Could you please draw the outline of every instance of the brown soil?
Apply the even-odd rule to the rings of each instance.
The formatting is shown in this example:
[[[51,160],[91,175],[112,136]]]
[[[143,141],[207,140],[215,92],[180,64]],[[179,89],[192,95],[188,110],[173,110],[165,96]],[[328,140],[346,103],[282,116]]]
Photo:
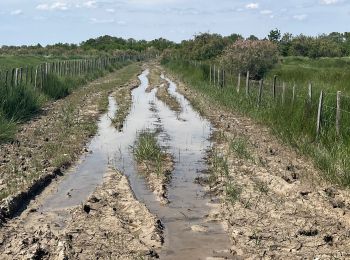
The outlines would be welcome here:
[[[0,259],[134,259],[138,258],[145,259],[150,259],[157,256],[156,250],[160,248],[163,242],[162,233],[163,228],[161,222],[151,215],[145,206],[136,200],[125,176],[113,170],[109,170],[104,179],[103,185],[97,189],[83,205],[72,209],[70,213],[64,210],[60,213],[40,213],[35,211],[40,204],[40,197],[18,218],[12,221],[2,228],[0,234]],[[59,218],[59,214],[70,215],[66,220],[63,229]]]
[[[162,72],[162,68],[156,63],[151,63],[149,64],[148,64],[147,68],[149,68],[149,72],[150,70],[148,77],[149,81],[149,85],[146,90],[146,92],[151,92],[153,89],[158,87],[162,85],[162,84],[166,85],[167,83],[165,80],[160,78]]]
[[[169,84],[165,85],[161,85],[158,89],[156,95],[156,97],[164,103],[172,110],[178,113],[182,112],[181,111],[181,106],[175,97],[172,96],[168,91]]]
[[[158,167],[154,161],[150,161],[148,160],[137,163],[138,169],[139,172],[144,175],[150,188],[154,193],[162,204],[166,204],[169,203],[167,196],[167,186],[170,180],[174,165],[173,159],[171,155],[164,153],[160,169]]]
[[[133,64],[106,76],[91,83],[84,87],[78,89],[73,93],[64,99],[52,103],[43,109],[42,113],[31,121],[21,126],[14,142],[7,144],[1,145],[0,154],[0,199],[7,198],[0,203],[0,223],[3,215],[10,217],[24,202],[27,198],[32,196],[38,191],[49,183],[52,179],[61,174],[64,169],[77,159],[80,154],[86,152],[85,144],[96,131],[96,121],[100,113],[106,109],[107,105],[107,99],[109,92],[122,84],[121,88],[131,89],[129,84],[123,85],[140,72],[140,66]]]
[[[126,87],[122,87],[118,89],[119,90],[114,93],[115,100],[116,98],[118,109],[117,107],[117,112],[115,116],[116,117],[112,119],[112,123],[113,123],[117,130],[121,131],[125,122],[126,118],[130,111],[132,103],[132,97],[131,90],[132,90],[137,87],[140,83],[139,79],[134,81],[132,82]]]
[[[200,110],[202,114],[211,120],[215,127],[213,150],[209,160],[212,164],[211,171],[207,181],[201,181],[207,184],[208,190],[222,196],[222,210],[220,214],[227,223],[232,241],[232,253],[238,257],[245,259],[284,259],[288,257],[292,259],[350,259],[350,196],[349,191],[331,185],[319,178],[320,174],[310,161],[298,155],[298,153],[284,144],[271,134],[267,128],[245,117],[214,104],[201,94],[180,83],[178,89],[183,94]],[[216,167],[214,161],[217,156],[227,159],[228,169],[228,175],[223,174],[223,170]],[[246,147],[234,150],[230,144],[234,144],[239,139]]]

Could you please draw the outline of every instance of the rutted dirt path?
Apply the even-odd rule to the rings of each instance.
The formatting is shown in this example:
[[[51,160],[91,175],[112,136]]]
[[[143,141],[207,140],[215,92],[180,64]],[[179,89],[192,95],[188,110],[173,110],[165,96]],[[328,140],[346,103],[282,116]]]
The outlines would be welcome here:
[[[213,257],[217,259],[229,257],[229,241],[224,228],[217,216],[218,204],[205,195],[205,190],[199,185],[194,183],[197,176],[208,167],[203,159],[210,144],[208,139],[211,131],[209,122],[199,116],[184,97],[175,92],[175,84],[166,78],[161,80],[167,82],[169,92],[173,91],[173,97],[180,104],[182,113],[174,111],[155,97],[156,89],[148,90],[147,69],[139,78],[141,82],[140,86],[132,90],[132,98],[130,114],[124,113],[126,117],[117,129],[113,123],[118,114],[117,94],[110,95],[108,113],[101,117],[98,124],[98,134],[92,139],[77,166],[71,168],[63,178],[59,178],[41,193],[20,216],[8,221],[1,229],[0,242],[0,258],[9,259],[15,258],[48,259],[86,259],[107,258],[118,259],[155,258],[159,256],[164,259],[184,259]],[[169,174],[168,182],[148,180],[140,173],[131,148],[135,143],[138,132],[146,129],[157,132],[158,141],[168,156],[166,156],[164,173]],[[159,198],[158,190],[168,191],[164,194],[169,202],[166,206]]]
[[[212,102],[205,96],[180,83],[178,88],[180,92],[188,98],[205,117],[209,118],[215,126],[216,130],[213,135],[213,148],[210,154],[211,167],[207,177],[200,181],[208,186],[208,190],[220,196],[222,200],[222,219],[227,222],[232,243],[232,254],[239,258],[248,259],[350,259],[350,192],[327,183],[320,178],[321,174],[315,169],[310,161],[300,156],[294,151],[271,135],[268,129],[243,116],[233,113]]]
[[[137,89],[134,81],[118,92],[109,95],[108,113],[102,116],[98,123],[98,133],[87,146],[87,152],[76,165],[69,170],[64,178],[58,178],[33,201],[21,215],[7,222],[0,230],[0,259],[147,259],[155,258],[168,259],[283,259],[287,257],[294,259],[348,259],[350,250],[350,196],[349,192],[323,182],[312,164],[273,137],[266,128],[210,102],[203,96],[181,83],[177,87],[175,78],[169,79],[159,66],[153,63],[144,66],[145,71],[140,75]],[[139,133],[146,130],[156,133],[157,142],[164,152],[164,168],[156,169],[151,161],[136,162],[133,150]],[[190,102],[201,112],[202,116],[194,110]]]

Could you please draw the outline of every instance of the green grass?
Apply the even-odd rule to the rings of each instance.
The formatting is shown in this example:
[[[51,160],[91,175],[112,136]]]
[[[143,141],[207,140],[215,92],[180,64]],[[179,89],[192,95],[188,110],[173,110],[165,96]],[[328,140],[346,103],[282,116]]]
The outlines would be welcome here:
[[[156,137],[156,133],[146,130],[139,133],[134,150],[134,155],[137,161],[140,162],[151,162],[156,168],[156,170],[157,174],[161,174],[162,166],[164,157],[164,153],[162,152],[161,148],[158,143]]]
[[[30,67],[31,66],[35,66],[45,62],[51,62],[56,60],[48,57],[38,56],[0,56],[0,69],[1,71],[8,70],[14,68],[24,67],[26,66]]]
[[[294,83],[301,87],[306,87],[308,82],[312,82],[314,86],[325,90],[328,92],[342,91],[350,95],[350,58],[327,58],[313,59],[302,57],[284,57],[278,66],[269,72],[267,76],[271,78],[274,75],[278,75],[280,81],[284,81]]]
[[[0,144],[12,140],[16,131],[16,124],[22,123],[36,115],[47,101],[60,99],[65,97],[81,86],[104,75],[108,72],[118,69],[131,63],[129,62],[122,62],[124,63],[119,63],[114,66],[109,66],[106,71],[97,70],[96,72],[85,75],[73,77],[71,76],[60,76],[53,74],[49,74],[42,85],[39,77],[36,88],[32,83],[25,84],[23,83],[16,86],[7,85],[0,79],[0,130],[2,130],[0,136]],[[28,57],[19,57],[12,59],[7,57],[8,61],[7,65],[17,65],[21,62],[32,62],[32,64],[42,61],[42,59],[38,57],[32,57],[33,60],[27,61]]]
[[[303,66],[310,66],[310,71],[315,70],[318,76],[307,71],[301,78],[296,88],[296,97],[292,100],[292,82],[287,82],[284,103],[282,103],[282,90],[281,83],[277,86],[276,99],[272,99],[271,82],[267,82],[264,86],[261,104],[258,107],[258,84],[252,82],[248,98],[245,94],[243,79],[240,94],[236,90],[236,78],[229,80],[225,88],[213,87],[208,81],[207,68],[195,67],[187,62],[176,60],[170,61],[164,64],[168,69],[176,73],[188,86],[205,95],[211,102],[253,118],[257,121],[269,126],[272,132],[284,141],[297,149],[314,160],[316,166],[324,173],[323,177],[332,182],[346,186],[350,186],[350,113],[342,113],[342,126],[340,136],[336,136],[335,125],[335,112],[333,108],[335,104],[335,96],[331,94],[335,91],[334,86],[342,86],[347,91],[345,79],[350,75],[346,70],[350,66],[347,59],[343,59],[342,65],[338,65],[339,69],[335,68],[331,75],[334,84],[327,84],[326,80],[323,85],[317,83],[324,79],[323,73],[338,60],[327,59],[315,61],[304,59],[299,61],[292,57],[285,64],[271,72],[270,76],[284,70],[289,66],[294,67],[295,78],[299,75],[298,70],[298,62]],[[318,100],[321,89],[326,90],[323,113],[322,128],[320,135],[316,137],[316,124]],[[318,80],[314,85],[312,99],[309,103],[307,97],[307,86],[310,79]],[[343,97],[342,106],[344,110],[350,111],[350,101]],[[240,153],[245,153],[242,144],[238,143],[232,147]],[[285,73],[283,77],[287,80],[287,75],[292,75]],[[338,72],[343,76],[337,78]],[[324,65],[316,68],[320,64]]]
[[[238,137],[230,141],[230,150],[234,152],[236,154],[242,159],[252,160],[253,158],[250,153],[248,149],[248,141],[246,138]]]

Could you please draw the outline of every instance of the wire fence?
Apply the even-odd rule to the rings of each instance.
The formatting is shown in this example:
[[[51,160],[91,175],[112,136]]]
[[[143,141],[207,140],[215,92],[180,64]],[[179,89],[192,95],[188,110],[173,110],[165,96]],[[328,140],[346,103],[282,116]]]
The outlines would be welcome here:
[[[143,54],[132,55],[122,54],[112,57],[100,57],[87,59],[69,60],[50,62],[43,63],[35,66],[25,66],[4,70],[0,70],[0,87],[2,86],[8,89],[23,84],[29,84],[36,88],[43,89],[47,83],[47,78],[51,75],[55,75],[61,77],[70,77],[83,76],[101,70],[105,70],[114,65],[121,62],[132,61],[141,61],[152,58],[150,54],[142,53]]]
[[[224,89],[227,85],[234,86],[236,94],[246,99],[246,102],[261,109],[273,106],[275,108],[277,103],[281,109],[291,107],[301,107],[305,111],[303,114],[307,119],[309,124],[314,124],[314,135],[326,134],[334,131],[336,136],[350,136],[350,96],[343,93],[341,91],[331,92],[319,88],[310,82],[307,86],[298,86],[293,82],[286,82],[280,81],[276,75],[271,79],[265,78],[258,81],[251,79],[249,71],[245,74],[240,73],[237,75],[216,65],[206,64],[195,61],[189,61],[189,64],[202,70],[204,77],[211,86]]]

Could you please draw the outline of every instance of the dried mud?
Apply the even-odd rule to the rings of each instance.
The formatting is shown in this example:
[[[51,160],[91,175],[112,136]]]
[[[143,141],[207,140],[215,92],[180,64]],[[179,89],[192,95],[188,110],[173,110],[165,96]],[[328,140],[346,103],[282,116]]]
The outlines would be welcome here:
[[[163,243],[161,222],[154,217],[143,204],[136,200],[125,176],[113,170],[109,170],[105,176],[104,182],[89,198],[83,205],[72,209],[69,213],[70,217],[63,223],[58,222],[55,214],[37,211],[40,201],[33,203],[32,207],[25,211],[21,217],[4,226],[1,230],[0,237],[0,259],[134,259],[138,258],[149,259],[157,257],[157,251]]]

